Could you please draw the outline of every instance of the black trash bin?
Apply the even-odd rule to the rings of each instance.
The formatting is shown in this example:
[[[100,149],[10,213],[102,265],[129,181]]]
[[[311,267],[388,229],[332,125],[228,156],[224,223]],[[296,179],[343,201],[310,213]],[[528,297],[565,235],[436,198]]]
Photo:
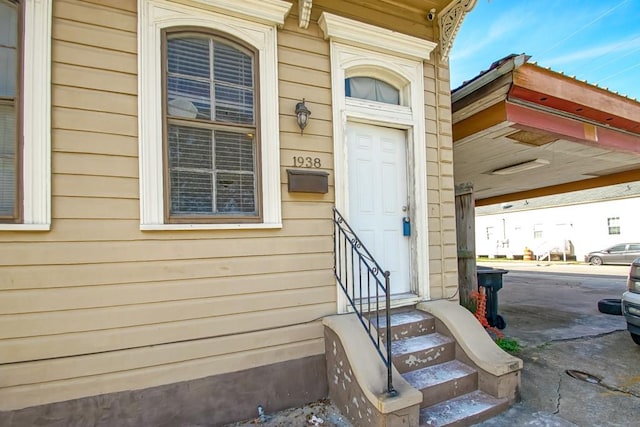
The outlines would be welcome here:
[[[506,326],[506,322],[504,318],[498,314],[498,292],[503,286],[503,275],[509,272],[507,270],[497,269],[489,267],[477,266],[477,276],[478,286],[482,286],[485,288],[486,300],[486,318],[490,326],[500,329],[504,329]]]

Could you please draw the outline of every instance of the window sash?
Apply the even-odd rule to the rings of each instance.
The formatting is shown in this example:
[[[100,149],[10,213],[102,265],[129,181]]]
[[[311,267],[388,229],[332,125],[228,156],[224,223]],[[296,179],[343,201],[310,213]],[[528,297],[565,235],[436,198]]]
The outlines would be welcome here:
[[[240,216],[255,216],[257,212],[256,207],[256,149],[252,132],[231,131],[226,128],[201,126],[197,127],[180,125],[170,120],[168,131],[168,168],[170,192],[170,211],[172,215],[221,216],[235,215]],[[197,209],[198,205],[207,209]]]
[[[22,31],[21,24],[22,10],[19,3],[0,0],[0,27],[3,31],[0,35],[0,222],[7,223],[20,222],[20,200],[21,196],[20,183],[20,122],[21,114],[20,110],[21,56]]]
[[[543,228],[541,224],[535,224],[534,227],[533,234],[534,239],[542,239],[543,235]]]
[[[259,145],[257,136],[255,90],[256,69],[254,53],[226,39],[206,33],[180,31],[175,33],[165,32],[164,55],[165,115],[165,214],[167,222],[255,222],[261,220],[260,204]]]
[[[611,217],[607,219],[608,229],[608,234],[611,235],[617,235],[621,234],[620,219],[619,217]]]

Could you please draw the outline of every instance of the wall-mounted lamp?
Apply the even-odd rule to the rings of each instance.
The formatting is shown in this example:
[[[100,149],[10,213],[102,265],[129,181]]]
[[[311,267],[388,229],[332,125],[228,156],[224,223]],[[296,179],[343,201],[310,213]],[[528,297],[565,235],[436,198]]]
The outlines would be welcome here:
[[[304,99],[296,104],[295,113],[297,117],[297,123],[301,131],[301,136],[304,130],[308,123],[309,117],[311,115],[311,111],[306,107],[305,103],[305,99]]]

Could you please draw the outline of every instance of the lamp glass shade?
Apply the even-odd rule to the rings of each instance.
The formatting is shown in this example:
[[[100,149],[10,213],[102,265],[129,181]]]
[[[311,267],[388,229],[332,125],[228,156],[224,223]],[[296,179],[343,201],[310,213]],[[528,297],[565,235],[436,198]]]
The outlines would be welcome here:
[[[297,123],[302,132],[307,125],[309,117],[311,113],[307,108],[304,101],[297,103],[295,111],[297,118]]]

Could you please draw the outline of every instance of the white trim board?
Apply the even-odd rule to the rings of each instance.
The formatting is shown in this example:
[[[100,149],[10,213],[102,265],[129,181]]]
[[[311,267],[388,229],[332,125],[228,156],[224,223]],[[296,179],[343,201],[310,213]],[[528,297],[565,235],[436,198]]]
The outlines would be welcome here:
[[[23,124],[22,183],[23,222],[19,224],[0,224],[0,230],[17,231],[48,231],[51,226],[51,52],[52,0],[41,0],[24,2],[24,15],[23,84],[22,88],[23,100]]]
[[[436,43],[401,33],[328,13],[324,11],[317,22],[324,33],[325,37],[337,42],[358,46],[380,52],[385,52],[393,55],[416,60],[429,60],[431,52],[437,47]]]

